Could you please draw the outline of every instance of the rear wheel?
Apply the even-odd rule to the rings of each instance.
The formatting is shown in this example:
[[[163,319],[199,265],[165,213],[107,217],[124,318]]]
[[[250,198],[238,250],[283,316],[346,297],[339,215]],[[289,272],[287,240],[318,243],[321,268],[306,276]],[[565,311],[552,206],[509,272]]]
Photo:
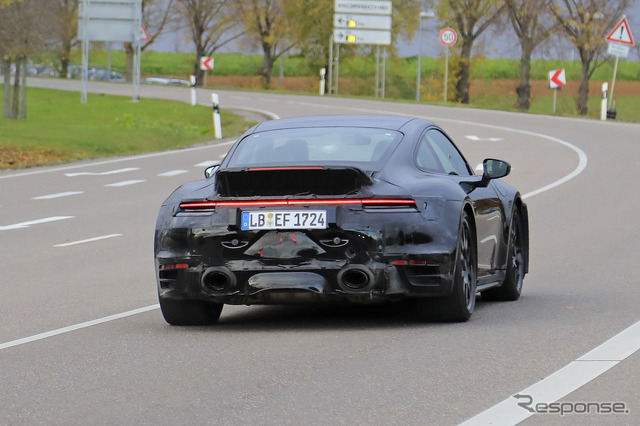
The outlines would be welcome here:
[[[458,243],[454,273],[452,294],[443,298],[427,299],[419,299],[417,302],[422,315],[426,319],[437,318],[441,320],[453,322],[464,322],[469,319],[475,307],[477,280],[477,261],[475,241],[469,216],[464,212],[461,225],[461,230]]]
[[[510,241],[506,277],[503,283],[498,287],[487,290],[481,293],[484,300],[516,301],[520,296],[522,289],[525,272],[525,266],[521,223],[518,211],[514,210],[510,233]]]
[[[198,301],[191,301],[175,300],[159,298],[160,306],[163,316],[166,322],[172,325],[207,325],[216,323],[220,316],[224,304],[200,302]]]

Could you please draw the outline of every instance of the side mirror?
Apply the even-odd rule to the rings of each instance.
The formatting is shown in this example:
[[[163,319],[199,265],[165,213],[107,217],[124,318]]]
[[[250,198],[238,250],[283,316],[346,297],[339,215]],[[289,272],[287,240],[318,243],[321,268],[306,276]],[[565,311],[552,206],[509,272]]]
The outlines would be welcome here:
[[[510,172],[511,168],[510,164],[504,161],[499,160],[495,159],[485,159],[483,162],[483,179],[488,180],[501,178],[507,176]]]
[[[218,164],[216,165],[210,166],[205,169],[204,174],[207,179],[214,175],[218,170],[220,167],[220,165]]]

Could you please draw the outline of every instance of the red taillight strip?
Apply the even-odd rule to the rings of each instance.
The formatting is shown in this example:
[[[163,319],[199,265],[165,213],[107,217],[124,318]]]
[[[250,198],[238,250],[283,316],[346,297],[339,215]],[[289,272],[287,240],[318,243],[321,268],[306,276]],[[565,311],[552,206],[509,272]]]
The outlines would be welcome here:
[[[322,170],[323,168],[324,167],[310,166],[296,166],[294,167],[268,167],[250,168],[247,170],[252,171],[256,171],[277,170]]]
[[[283,200],[238,201],[209,201],[181,203],[179,208],[188,209],[201,209],[214,208],[218,206],[231,207],[262,206],[301,205],[318,205],[335,204],[339,205],[352,204],[377,205],[393,205],[404,206],[408,205],[415,206],[415,200],[409,199],[374,199],[305,199]]]

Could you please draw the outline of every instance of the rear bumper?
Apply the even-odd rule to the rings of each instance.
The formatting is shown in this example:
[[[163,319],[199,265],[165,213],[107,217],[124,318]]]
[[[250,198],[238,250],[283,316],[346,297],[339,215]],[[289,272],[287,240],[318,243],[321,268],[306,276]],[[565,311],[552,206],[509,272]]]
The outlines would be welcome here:
[[[450,294],[452,290],[452,277],[450,273],[449,255],[430,255],[430,265],[394,265],[376,262],[366,264],[326,261],[310,261],[303,265],[266,266],[257,260],[228,262],[225,266],[208,266],[202,263],[194,264],[192,259],[156,259],[156,265],[159,297],[168,299],[199,300],[229,304],[277,304],[303,302],[342,301],[357,303],[376,303],[422,297],[438,297]],[[166,269],[166,265],[177,265],[183,267]]]

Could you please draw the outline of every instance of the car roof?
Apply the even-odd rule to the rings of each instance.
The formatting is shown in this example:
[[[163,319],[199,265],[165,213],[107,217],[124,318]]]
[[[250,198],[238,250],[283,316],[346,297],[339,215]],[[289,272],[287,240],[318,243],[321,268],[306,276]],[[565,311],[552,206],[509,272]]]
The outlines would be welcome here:
[[[398,130],[411,121],[418,120],[428,123],[428,121],[417,119],[412,117],[389,115],[364,114],[362,115],[335,115],[307,116],[266,121],[258,125],[254,128],[254,132],[277,130],[292,128],[319,127],[359,127],[382,128],[392,130]]]

